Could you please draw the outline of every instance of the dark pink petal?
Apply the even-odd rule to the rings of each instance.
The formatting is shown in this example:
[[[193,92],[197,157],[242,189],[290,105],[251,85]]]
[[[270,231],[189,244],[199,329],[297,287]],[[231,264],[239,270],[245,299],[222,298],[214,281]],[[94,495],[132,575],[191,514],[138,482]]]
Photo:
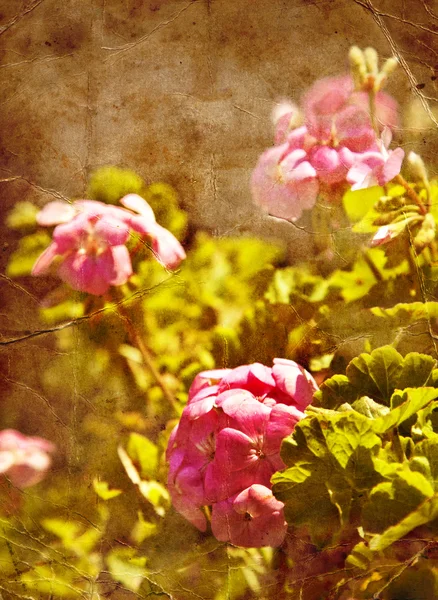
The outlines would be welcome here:
[[[219,388],[220,392],[231,389],[239,388],[242,389],[246,389],[248,383],[248,379],[250,371],[250,365],[242,365],[235,368],[226,373],[219,384]]]
[[[60,266],[58,272],[59,277],[74,289],[96,295],[101,295],[107,292],[110,286],[108,279],[108,270],[106,267],[102,268],[102,259],[98,263],[96,258],[83,253],[75,252],[66,257]]]
[[[202,387],[195,396],[191,398],[184,410],[184,412],[190,420],[195,420],[208,413],[212,410],[216,403],[217,386]]]
[[[379,185],[383,186],[384,185],[389,182],[400,173],[401,167],[404,157],[404,150],[400,148],[397,148],[392,151],[389,151],[389,155],[383,167],[383,171],[379,180]]]
[[[264,448],[267,455],[275,454],[280,452],[281,443],[283,439],[292,433],[295,427],[296,423],[305,417],[305,414],[293,406],[287,406],[282,404],[278,404],[272,408],[269,422],[266,428]]]
[[[312,401],[314,393],[318,390],[318,386],[312,376],[302,367],[293,361],[285,359],[280,359],[276,358],[274,361],[274,366],[272,370],[273,375],[279,390],[287,394],[293,399],[293,403],[300,409],[306,408]]]
[[[169,483],[168,487],[174,508],[192,524],[201,531],[206,531],[207,527],[207,521],[205,516],[198,506],[195,505],[190,499],[190,497],[184,496],[178,492],[173,484]]]
[[[57,225],[61,223],[65,223],[71,220],[75,216],[76,212],[74,205],[59,201],[53,201],[55,202],[50,202],[44,206],[42,210],[38,213],[36,219],[38,224],[42,226],[50,226]]]
[[[316,171],[320,180],[329,185],[344,181],[347,173],[348,169],[343,163],[340,155],[337,149],[326,146],[316,146],[310,153],[310,162]]]
[[[393,129],[399,125],[399,109],[397,101],[387,93],[381,91],[376,94],[376,115],[379,126],[382,130],[386,127]],[[367,92],[355,92],[351,98],[351,102],[352,102],[358,105],[366,111],[369,111],[369,96]]]
[[[227,403],[222,405],[223,410],[232,420],[232,426],[237,428],[245,433],[254,440],[264,435],[265,429],[268,422],[271,410],[269,407],[255,400],[248,400],[243,402],[239,402],[235,399],[234,401],[230,398]]]
[[[59,225],[54,229],[53,236],[53,240],[57,243],[60,253],[64,254],[74,249],[80,249],[94,229],[89,215],[84,213],[80,213],[73,219],[67,223]]]
[[[278,546],[283,542],[286,533],[287,525],[284,519],[282,503],[276,501],[269,489],[259,485],[253,485],[236,496],[214,505],[212,513],[212,532],[219,541],[228,541],[237,546],[249,547]]]
[[[229,472],[242,470],[253,465],[259,458],[254,449],[255,445],[253,439],[241,431],[230,428],[225,428],[217,434],[216,443],[216,461]]]
[[[248,389],[257,397],[263,396],[269,392],[276,385],[272,375],[271,368],[268,367],[259,363],[255,363],[251,365],[248,375]]]
[[[306,148],[309,142],[313,143],[313,140],[309,140],[309,136],[308,131],[306,126],[303,126],[292,130],[287,137],[287,142],[289,147],[289,151],[298,149],[302,149],[306,150]]]

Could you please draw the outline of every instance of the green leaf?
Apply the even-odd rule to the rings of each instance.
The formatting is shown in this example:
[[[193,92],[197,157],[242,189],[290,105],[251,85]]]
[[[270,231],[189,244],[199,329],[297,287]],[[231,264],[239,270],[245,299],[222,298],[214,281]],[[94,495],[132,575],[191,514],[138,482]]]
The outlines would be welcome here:
[[[438,436],[434,437],[436,438],[424,440],[415,446],[415,456],[419,458],[426,458],[430,469],[431,480],[433,484],[435,491],[438,492]]]
[[[166,506],[168,506],[170,499],[167,489],[160,483],[156,481],[141,481],[139,484],[139,489],[141,493],[152,505],[156,513],[160,516],[164,516]]]
[[[402,370],[398,378],[397,385],[398,389],[413,388],[418,387],[429,386],[434,387],[432,382],[433,378],[432,375],[437,363],[435,359],[428,355],[413,352],[405,355],[403,362]]]
[[[362,525],[367,533],[382,533],[401,521],[427,499],[432,497],[434,492],[430,483],[422,473],[411,470],[407,464],[395,464],[392,473],[387,472],[391,480],[378,484],[371,492],[369,499],[364,505],[362,512]]]
[[[326,440],[328,449],[333,457],[337,460],[341,467],[345,469],[358,448],[371,450],[378,447],[381,443],[380,439],[373,431],[373,422],[365,417],[355,412],[345,412],[337,415],[324,423],[322,430]]]
[[[376,402],[371,398],[367,396],[363,396],[357,400],[352,404],[353,409],[365,416],[371,419],[375,419],[390,412],[389,408],[380,404]]]
[[[131,433],[128,440],[127,448],[127,452],[134,464],[138,465],[140,477],[144,479],[155,477],[158,464],[158,448],[153,442],[143,435],[136,433]]]
[[[20,576],[20,580],[28,589],[48,595],[52,598],[72,598],[83,597],[83,590],[73,584],[75,573],[63,565],[49,564],[51,565],[39,565],[28,572],[24,573]]]
[[[129,193],[141,194],[144,184],[143,179],[133,171],[119,168],[115,166],[106,166],[98,169],[91,174],[86,197],[110,204],[116,204],[121,198]]]
[[[414,415],[420,410],[427,406],[430,402],[438,397],[438,389],[426,387],[420,388],[408,388],[402,391],[397,391],[391,399],[391,405],[396,407],[387,414],[374,421],[374,430],[378,433],[384,433],[397,426]]]
[[[26,201],[22,201],[16,203],[13,209],[8,214],[6,218],[6,225],[12,229],[24,229],[31,228],[36,226],[36,216],[40,210],[33,203]]]
[[[319,390],[315,393],[312,405],[317,407],[321,407],[329,409],[335,409],[345,402],[351,402],[355,400],[358,394],[356,389],[351,384],[347,376],[343,375],[334,375],[334,376],[324,381],[321,385]]]
[[[133,541],[137,544],[141,544],[144,540],[156,534],[158,529],[157,524],[145,520],[141,511],[137,511],[138,518],[131,532],[130,536]]]
[[[123,492],[118,489],[109,489],[109,486],[107,482],[98,480],[96,477],[93,481],[93,487],[97,495],[104,500],[108,500],[118,496]]]
[[[362,190],[352,191],[350,190],[345,193],[342,200],[345,211],[350,221],[354,223],[363,219],[368,212],[372,209],[384,192],[383,188],[376,186]]]
[[[389,546],[406,535],[419,526],[424,525],[438,518],[438,493],[427,499],[415,510],[409,514],[397,524],[387,529],[381,534],[374,536],[369,543],[369,549],[373,552],[381,552]]]
[[[362,354],[351,361],[347,368],[347,376],[351,383],[360,391],[360,395],[367,395],[375,399],[381,400],[384,404],[388,404],[391,396],[398,383],[398,378],[402,371],[402,365],[403,361],[402,357],[395,349],[390,346],[385,346],[375,350],[370,354]]]
[[[120,583],[126,588],[134,592],[138,591],[143,581],[148,574],[148,570],[145,568],[146,558],[136,556],[134,549],[127,548],[112,550],[106,557],[106,562],[112,578],[116,581]]]
[[[343,299],[348,303],[359,299],[367,295],[377,282],[376,276],[364,258],[360,257],[355,263],[351,271],[338,270],[334,272],[329,281],[331,287],[340,288]]]
[[[390,319],[394,322],[394,326],[401,327],[405,327],[419,320],[427,320],[429,321],[438,318],[438,302],[429,301],[429,302],[400,303],[390,308],[373,307],[370,310],[372,314],[380,318]]]
[[[42,253],[49,245],[51,241],[49,234],[45,231],[39,231],[37,232],[19,239],[18,248],[11,256],[7,266],[6,273],[9,277],[18,277],[30,275],[33,267],[36,261]]]

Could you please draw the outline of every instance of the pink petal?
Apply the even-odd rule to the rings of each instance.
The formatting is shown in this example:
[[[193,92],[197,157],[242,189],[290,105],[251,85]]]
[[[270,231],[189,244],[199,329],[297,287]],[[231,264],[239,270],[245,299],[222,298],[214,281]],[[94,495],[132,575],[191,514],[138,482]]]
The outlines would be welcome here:
[[[339,153],[336,149],[325,146],[319,146],[310,152],[310,160],[311,164],[315,169],[320,180],[329,185],[337,183],[346,179],[347,169],[342,162]]]
[[[152,247],[156,256],[157,260],[167,268],[173,269],[179,266],[182,260],[186,259],[186,254],[180,243],[171,232],[156,223],[154,227],[149,230],[149,234],[152,238]]]
[[[48,270],[56,256],[60,254],[56,243],[52,242],[49,246],[39,257],[35,263],[32,269],[32,275],[36,276],[44,273]]]
[[[65,223],[71,220],[75,216],[76,212],[74,205],[59,201],[53,201],[55,202],[50,202],[44,206],[42,210],[38,213],[36,219],[38,224],[42,226],[50,226],[57,225],[61,223]]]
[[[149,204],[142,197],[137,194],[132,193],[124,196],[119,202],[128,209],[138,213],[149,220],[155,223],[155,216],[153,211]]]
[[[335,124],[336,134],[340,144],[347,147],[354,152],[363,152],[373,150],[376,146],[376,135],[372,127],[368,111],[363,110],[359,107],[354,105],[350,105],[337,114],[334,121]]]
[[[110,286],[108,278],[108,268],[103,260],[98,261],[94,258],[84,253],[74,252],[65,258],[58,271],[59,277],[74,289],[96,295],[101,295],[107,292]],[[107,261],[110,254],[109,250],[107,250]]]
[[[124,245],[109,247],[109,255],[105,253],[101,255],[103,264],[102,268],[106,268],[107,277],[110,284],[116,286],[123,285],[126,283],[133,273],[130,255],[128,250]]]
[[[104,215],[97,220],[94,226],[93,234],[95,237],[106,245],[111,246],[119,246],[126,243],[129,237],[129,227],[124,223],[122,221],[111,216]]]
[[[214,505],[212,513],[212,532],[219,541],[227,541],[239,546],[248,547],[279,546],[283,541],[286,533],[287,525],[284,519],[282,503],[276,501],[269,489],[258,485],[254,485],[235,496]]]
[[[384,165],[382,175],[379,181],[379,185],[384,185],[389,182],[400,173],[401,167],[404,157],[404,150],[400,148],[396,148],[395,150],[389,152],[389,156]]]
[[[312,401],[314,393],[318,390],[318,386],[312,376],[302,367],[293,361],[275,358],[272,372],[277,385],[280,390],[288,395],[292,398],[294,404],[300,409],[306,408]]]

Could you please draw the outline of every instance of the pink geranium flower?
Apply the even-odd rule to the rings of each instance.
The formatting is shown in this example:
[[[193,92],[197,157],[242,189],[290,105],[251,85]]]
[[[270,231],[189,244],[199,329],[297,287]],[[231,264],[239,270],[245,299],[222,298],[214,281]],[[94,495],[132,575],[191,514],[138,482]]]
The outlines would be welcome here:
[[[283,512],[283,504],[274,498],[270,489],[261,485],[254,484],[232,497],[213,506],[212,515],[212,532],[219,541],[229,542],[237,546],[250,547],[259,547],[268,546],[277,547],[281,545],[285,537],[287,526]]]
[[[390,153],[382,170],[386,173],[378,178],[375,162],[380,155],[379,143],[370,119],[367,93],[354,91],[353,79],[349,75],[318,80],[302,98],[303,126],[295,127],[299,120],[299,109],[294,105],[284,102],[279,105],[274,114],[275,132],[275,146],[267,150],[261,155],[251,177],[251,187],[254,200],[272,216],[283,218],[292,222],[298,219],[304,210],[312,209],[320,193],[332,200],[341,198],[354,172],[359,178],[359,172],[350,170],[364,157],[361,175],[365,179],[365,166],[375,160],[370,167],[377,179],[383,180],[395,171],[401,152]],[[381,91],[376,94],[376,120],[381,127],[394,127],[397,123],[397,104],[391,97]]]
[[[21,488],[25,488],[39,483],[44,477],[51,464],[51,459],[50,455],[55,449],[54,445],[50,442],[42,438],[36,437],[30,437],[11,429],[0,431],[0,473],[8,477],[14,486]]]
[[[53,241],[38,259],[33,268],[32,274],[39,275],[47,272],[57,257],[62,259],[58,269],[58,276],[74,289],[97,295],[101,295],[107,292],[110,286],[125,284],[132,274],[131,259],[126,244],[132,232],[141,237],[145,236],[150,239],[156,257],[165,267],[174,268],[185,258],[185,253],[181,245],[171,233],[156,223],[153,211],[143,198],[135,194],[130,194],[121,199],[124,208],[114,206],[91,200],[80,200],[70,204],[62,202],[52,202],[45,206],[37,216],[37,222],[43,226],[56,226],[53,233]]]
[[[189,401],[183,412],[179,423],[170,436],[167,452],[167,459],[169,463],[169,490],[176,510],[202,531],[207,525],[202,506],[213,505],[213,514],[219,515],[224,511],[233,512],[237,495],[252,487],[256,490],[262,488],[270,493],[270,479],[274,472],[285,467],[280,455],[281,441],[292,432],[297,422],[304,417],[303,409],[311,402],[313,394],[318,388],[312,376],[296,363],[285,359],[275,359],[273,368],[257,363],[230,369],[223,369],[203,372],[196,377],[189,392]],[[250,545],[268,545],[275,539],[268,536],[263,538],[255,537]],[[249,538],[242,538],[238,537],[226,538],[235,543],[246,546]],[[274,521],[281,521],[281,528],[275,530],[283,533],[283,521],[277,514]],[[262,510],[265,519],[274,518]]]
[[[268,211],[270,215],[293,221],[297,220],[304,210],[312,208],[316,201],[319,188],[314,167],[309,162],[306,152],[302,149],[290,150],[290,145],[286,143],[272,148],[264,152],[261,156],[251,178],[251,187],[254,199],[257,203]]]

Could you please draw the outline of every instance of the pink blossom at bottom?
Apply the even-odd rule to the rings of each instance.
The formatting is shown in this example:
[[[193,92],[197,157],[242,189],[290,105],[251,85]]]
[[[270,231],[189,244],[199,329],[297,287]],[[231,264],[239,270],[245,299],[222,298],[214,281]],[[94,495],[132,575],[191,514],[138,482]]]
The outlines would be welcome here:
[[[239,366],[234,369],[220,369],[204,372],[197,375],[189,392],[189,399],[178,424],[170,436],[166,456],[169,465],[168,482],[169,490],[175,509],[200,530],[205,531],[207,525],[203,507],[212,506],[212,532],[219,531],[222,539],[241,545],[277,545],[284,534],[284,521],[281,510],[283,505],[275,500],[270,491],[270,481],[273,474],[285,466],[280,455],[282,440],[293,432],[296,424],[305,416],[302,411],[311,402],[313,394],[318,388],[311,374],[293,361],[285,359],[275,359],[273,368],[257,363]],[[259,532],[259,538],[254,531],[257,523],[264,527],[272,526],[272,533]],[[236,532],[224,538],[224,522],[227,518],[230,531],[236,524]],[[251,504],[251,509],[241,509],[245,502]]]
[[[266,546],[277,547],[281,545],[285,537],[287,526],[283,512],[283,503],[275,499],[270,489],[262,485],[254,484],[237,494],[213,506],[211,523],[213,533],[219,541],[228,542],[238,546],[247,547],[262,547]]]
[[[0,431],[0,473],[6,475],[15,486],[19,488],[25,488],[39,483],[44,477],[51,464],[51,459],[50,455],[55,449],[54,445],[50,442],[40,437],[29,437],[13,429]]]

